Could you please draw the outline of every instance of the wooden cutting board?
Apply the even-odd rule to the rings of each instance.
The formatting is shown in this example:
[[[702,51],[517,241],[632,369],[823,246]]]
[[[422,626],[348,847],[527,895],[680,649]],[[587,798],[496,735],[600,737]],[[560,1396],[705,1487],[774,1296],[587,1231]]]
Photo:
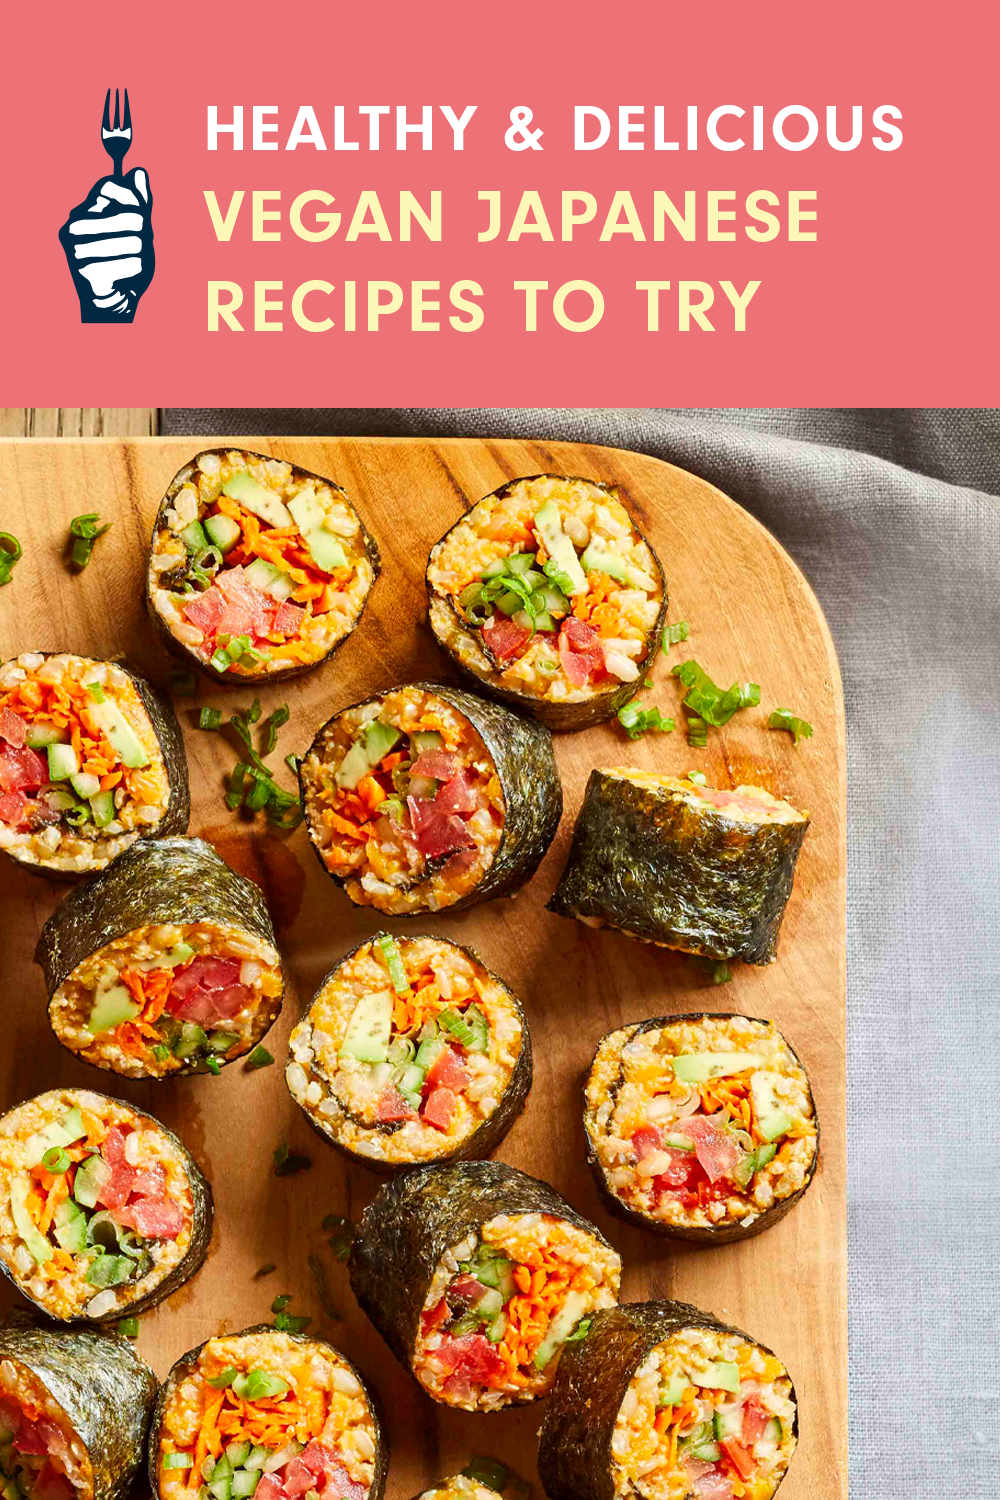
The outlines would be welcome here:
[[[296,681],[261,692],[264,714],[286,700],[292,713],[273,759],[285,782],[284,753],[304,750],[320,721],[371,691],[419,677],[452,679],[427,626],[423,576],[428,549],[468,505],[510,478],[549,470],[619,483],[664,565],[670,593],[669,620],[690,622],[690,641],[656,660],[650,701],[682,721],[671,664],[692,655],[724,686],[738,677],[761,683],[761,706],[738,714],[702,751],[689,749],[683,730],[630,743],[615,723],[556,737],[566,808],[558,836],[532,883],[517,896],[458,914],[391,924],[400,932],[432,930],[476,947],[526,1002],[535,1050],[535,1082],[526,1111],[497,1155],[550,1182],[605,1231],[625,1259],[623,1298],[678,1297],[747,1329],[786,1360],[800,1396],[800,1444],[781,1500],[846,1497],[845,919],[845,727],[837,661],[828,629],[809,586],[785,552],[753,518],[702,479],[646,456],[567,443],[388,439],[247,439],[237,445],[284,457],[342,483],[381,545],[384,568],[359,629],[331,663]],[[0,980],[5,1024],[0,1060],[0,1108],[56,1085],[84,1086],[123,1096],[162,1118],[193,1151],[216,1190],[216,1233],[208,1261],[193,1281],[142,1320],[139,1347],[162,1379],[176,1358],[211,1335],[268,1318],[271,1299],[282,1292],[359,1365],[386,1405],[392,1450],[388,1500],[403,1500],[482,1453],[501,1457],[540,1490],[533,1469],[539,1405],[488,1417],[451,1412],[432,1403],[394,1361],[353,1300],[344,1267],[334,1263],[320,1225],[325,1214],[359,1215],[379,1183],[313,1134],[285,1089],[282,1065],[288,1032],[330,966],[382,920],[353,907],[320,869],[302,828],[285,837],[227,813],[222,778],[236,756],[220,736],[197,731],[195,702],[178,698],[193,782],[191,830],[266,887],[290,984],[283,1014],[266,1041],[280,1064],[251,1074],[239,1063],[213,1077],[139,1085],[75,1062],[48,1031],[41,973],[31,962],[38,931],[64,889],[0,860]],[[742,1245],[713,1249],[674,1247],[607,1217],[584,1164],[579,1084],[599,1036],[628,1021],[703,1008],[771,1018],[788,1035],[811,1075],[823,1131],[820,1169],[806,1198],[776,1228]],[[691,961],[546,913],[590,768],[623,763],[677,774],[699,767],[717,787],[756,780],[812,813],[775,965],[762,969],[735,965],[732,983],[716,989]],[[69,650],[102,658],[121,653],[145,675],[164,682],[173,668],[154,638],[143,604],[146,551],[156,506],[173,474],[209,439],[0,441],[0,528],[15,532],[25,549],[10,586],[0,589],[0,660],[28,649]],[[61,561],[69,520],[91,510],[114,522],[84,574],[74,577]],[[794,749],[789,735],[766,730],[766,714],[780,704],[812,722],[815,736]],[[280,1179],[272,1173],[272,1152],[281,1142],[313,1159],[310,1171]],[[341,1318],[324,1315],[307,1262],[323,1259]],[[246,707],[253,695],[204,682],[197,703]],[[256,1281],[253,1272],[270,1261],[279,1269]]]

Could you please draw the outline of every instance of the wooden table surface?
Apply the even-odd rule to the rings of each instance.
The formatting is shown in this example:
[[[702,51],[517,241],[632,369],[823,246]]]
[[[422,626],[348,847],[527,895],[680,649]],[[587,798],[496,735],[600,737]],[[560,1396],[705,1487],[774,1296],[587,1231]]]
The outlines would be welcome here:
[[[510,477],[549,469],[620,482],[662,560],[670,588],[669,619],[690,622],[690,641],[656,661],[650,701],[682,720],[670,663],[694,655],[721,684],[747,678],[762,684],[761,707],[740,713],[700,751],[689,749],[682,731],[629,742],[615,724],[556,737],[567,807],[558,836],[535,879],[516,899],[391,926],[400,932],[434,930],[474,946],[525,1000],[535,1045],[535,1082],[527,1111],[496,1154],[546,1179],[604,1230],[625,1258],[624,1297],[679,1296],[749,1330],[786,1360],[801,1399],[801,1440],[781,1500],[842,1500],[846,1493],[846,1273],[844,1017],[845,735],[838,669],[828,630],[806,581],[768,532],[711,485],[649,457],[558,442],[250,439],[244,445],[290,459],[342,482],[382,545],[384,569],[360,628],[330,664],[292,683],[260,692],[265,711],[286,700],[292,711],[273,760],[307,745],[316,726],[339,707],[392,682],[451,675],[426,626],[422,578],[428,548],[469,503]],[[485,1418],[436,1407],[395,1363],[351,1298],[345,1271],[328,1260],[340,1320],[323,1317],[306,1260],[313,1253],[330,1258],[319,1223],[328,1212],[357,1216],[379,1182],[315,1137],[286,1092],[281,1068],[134,1085],[71,1059],[48,1032],[41,976],[30,960],[39,928],[62,894],[60,888],[4,862],[0,877],[4,940],[0,947],[7,1044],[0,1055],[0,1108],[57,1084],[102,1088],[150,1109],[183,1137],[214,1184],[218,1213],[210,1259],[191,1283],[142,1320],[139,1346],[161,1377],[180,1354],[222,1328],[236,1330],[265,1316],[280,1291],[361,1365],[387,1407],[393,1454],[388,1500],[403,1500],[477,1454],[496,1454],[533,1481],[538,1405]],[[627,1021],[702,1008],[771,1017],[789,1037],[811,1074],[824,1134],[820,1169],[806,1198],[774,1229],[744,1244],[713,1249],[673,1246],[606,1216],[583,1160],[578,1083],[601,1034]],[[546,913],[590,768],[623,763],[676,773],[697,767],[722,788],[756,780],[809,810],[812,818],[774,966],[735,966],[732,984],[718,989],[688,960]],[[208,439],[80,440],[0,442],[1,526],[18,534],[25,550],[10,587],[0,590],[0,660],[25,649],[69,649],[98,656],[118,653],[161,682],[170,670],[142,609],[144,552],[157,502],[175,471]],[[220,736],[197,732],[192,700],[177,700],[193,778],[191,827],[266,886],[290,980],[285,1010],[266,1043],[281,1063],[288,1032],[328,967],[382,921],[353,907],[319,868],[302,829],[285,838],[226,813],[223,778],[236,756]],[[70,576],[60,558],[69,518],[90,509],[115,522],[83,575]],[[794,749],[789,735],[766,730],[766,712],[781,703],[812,722],[815,737]],[[313,1158],[310,1172],[275,1179],[270,1154],[281,1141]],[[242,707],[252,695],[204,684],[198,702]],[[262,1281],[252,1275],[266,1261],[280,1268]]]

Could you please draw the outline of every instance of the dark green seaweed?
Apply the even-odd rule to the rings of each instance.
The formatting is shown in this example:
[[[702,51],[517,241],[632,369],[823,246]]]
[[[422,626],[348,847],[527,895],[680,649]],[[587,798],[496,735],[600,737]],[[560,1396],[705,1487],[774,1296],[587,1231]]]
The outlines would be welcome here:
[[[180,1139],[156,1118],[138,1109],[128,1101],[97,1095],[110,1103],[127,1110],[139,1122],[146,1122],[161,1132],[181,1155],[192,1198],[191,1236],[187,1251],[179,1263],[148,1294],[125,1305],[117,1306],[102,1319],[95,1319],[84,1314],[57,1320],[49,1309],[30,1295],[18,1281],[5,1261],[0,1261],[0,1268],[23,1295],[35,1304],[46,1317],[65,1326],[79,1323],[114,1322],[125,1316],[136,1316],[149,1310],[174,1292],[198,1271],[206,1259],[213,1231],[214,1211],[212,1189],[193,1157]],[[55,1095],[87,1093],[91,1090],[54,1090]]]
[[[277,670],[235,675],[218,671],[193,647],[188,647],[174,637],[158,612],[153,601],[153,575],[151,569],[147,570],[146,603],[158,636],[170,652],[212,679],[215,683],[243,688],[256,682],[276,683],[311,671],[329,660],[359,625],[381,570],[381,556],[378,544],[365,525],[343,488],[328,476],[318,475],[286,460],[279,461],[289,463],[295,478],[301,480],[317,480],[339,494],[350,506],[361,528],[366,556],[373,570],[372,584],[353,627],[321,657],[310,663],[292,663]],[[230,452],[239,452],[250,460],[272,461],[275,457],[227,446],[199,451],[172,479],[158,507],[153,527],[152,538],[165,524],[165,516],[179,490],[192,476],[200,458],[208,454],[224,455]]]
[[[618,1218],[663,1237],[710,1245],[726,1244],[751,1238],[776,1224],[804,1194],[811,1182],[819,1161],[820,1129],[808,1075],[806,1082],[817,1130],[813,1159],[801,1189],[793,1195],[775,1203],[757,1216],[752,1224],[744,1227],[740,1221],[726,1221],[707,1228],[678,1226],[650,1217],[625,1204],[609,1184],[586,1124],[586,1089],[589,1073],[584,1081],[584,1131],[587,1161],[605,1207]],[[619,1055],[627,1043],[643,1033],[678,1024],[717,1018],[729,1019],[729,1013],[713,1012],[697,1012],[682,1015],[654,1018],[617,1029],[613,1034],[620,1038]],[[613,1096],[624,1077],[623,1069],[612,1089]],[[802,1066],[796,1052],[782,1035],[793,1057]],[[595,1060],[597,1051],[607,1038],[602,1036],[595,1051]]]
[[[461,689],[423,680],[404,686],[436,695],[466,717],[482,738],[495,767],[504,796],[505,816],[503,833],[493,859],[479,884],[463,899],[445,908],[451,913],[489,899],[511,895],[533,876],[556,832],[562,812],[563,798],[549,730]],[[307,807],[308,778],[303,767],[313,752],[322,757],[342,713],[379,700],[395,688],[387,690],[340,710],[318,730],[298,769],[302,806]],[[326,868],[306,814],[312,843],[324,871],[341,886],[347,880]],[[420,912],[407,912],[398,915],[413,916]]]
[[[718,959],[740,958],[758,966],[775,961],[780,925],[792,886],[796,861],[809,823],[752,823],[734,819],[709,804],[697,809],[678,791],[593,770],[575,827],[567,864],[547,909],[565,917],[595,917],[635,938]]]
[[[567,1221],[607,1245],[599,1230],[569,1206],[550,1185],[507,1165],[487,1160],[418,1167],[393,1178],[381,1190],[363,1215],[354,1237],[349,1265],[352,1287],[360,1304],[404,1368],[410,1369],[422,1312],[433,1276],[446,1250],[500,1214],[547,1213]]]
[[[169,699],[121,661],[116,663],[135,686],[151,723],[163,758],[168,780],[169,794],[166,810],[157,824],[144,825],[142,839],[157,839],[185,833],[190,815],[190,797],[187,761],[181,729]],[[23,868],[58,881],[74,883],[91,878],[91,872],[55,870],[42,863],[30,863],[20,858],[14,850],[8,849],[6,853]],[[72,653],[42,652],[45,657]],[[78,660],[98,662],[93,658],[79,656]]]
[[[0,1327],[0,1358],[19,1361],[33,1372],[65,1412],[86,1450],[93,1466],[94,1500],[124,1500],[143,1459],[147,1432],[157,1390],[157,1380],[128,1341],[114,1334],[91,1328],[68,1329],[25,1314],[15,1314]]]
[[[435,1159],[441,1162],[488,1156],[506,1135],[524,1109],[532,1083],[532,1046],[527,1018],[520,1000],[499,976],[487,966],[475,949],[429,933],[437,940],[458,948],[482,968],[502,989],[521,1022],[521,1049],[508,1085],[493,1114],[453,1152]],[[310,1111],[302,1110],[311,1126],[348,1158],[384,1176],[407,1169],[413,1164],[384,1162],[354,1151],[342,1143],[337,1134],[337,1119],[324,1117],[323,1123]],[[339,970],[363,948],[377,941],[380,933],[365,939],[346,954],[323,979],[317,989],[316,996],[331,981]]]
[[[476,689],[530,716],[554,731],[577,730],[609,719],[635,694],[636,683],[616,683],[580,701],[557,703],[541,700],[531,694],[497,686],[489,678],[460,660],[458,653],[446,644],[435,631],[437,642],[463,676],[474,684]],[[441,599],[459,624],[463,635],[487,655],[480,631],[467,625],[451,597],[441,594],[431,583],[428,575],[435,554],[458,524],[462,523],[475,505],[469,504],[465,512],[433,547],[429,556],[425,579],[429,599]],[[651,659],[660,637],[668,605],[667,586],[661,561],[647,538],[643,537],[650,551],[662,589],[661,608],[646,637],[646,650],[636,663],[640,667]],[[563,478],[578,479],[603,491],[630,511],[629,505],[617,487],[581,476],[538,474],[510,480],[491,494],[501,497],[519,484],[545,478]],[[635,517],[631,518],[639,531]]]
[[[208,922],[241,928],[274,947],[275,936],[264,896],[258,886],[229,867],[208,843],[198,838],[180,838],[138,841],[100,874],[69,894],[44,924],[35,952],[35,962],[42,968],[49,1000],[80,962],[116,939],[149,924]],[[251,1050],[264,1036],[281,1009],[282,993],[270,999],[263,997],[257,1009],[253,1031],[239,1053],[218,1058],[222,1066]],[[171,1072],[172,1077],[206,1069],[202,1061]]]
[[[376,1393],[365,1380],[360,1371],[341,1351],[324,1339],[310,1334],[285,1332],[284,1336],[303,1346],[316,1346],[322,1352],[328,1350],[347,1366],[361,1385],[372,1415],[375,1437],[374,1477],[366,1500],[382,1500],[389,1467],[389,1438],[380,1401]],[[148,1478],[154,1500],[162,1500],[157,1471],[164,1411],[177,1386],[188,1374],[195,1365],[208,1339],[179,1358],[172,1367],[159,1391],[153,1412],[148,1445]],[[228,1338],[240,1338],[252,1335],[274,1335],[276,1329],[272,1325],[264,1323],[248,1327],[238,1333],[219,1335]]]
[[[610,1446],[618,1413],[635,1372],[656,1346],[681,1329],[705,1329],[732,1334],[756,1344],[747,1334],[690,1305],[672,1301],[649,1301],[602,1310],[594,1314],[587,1337],[563,1350],[539,1434],[538,1472],[549,1500],[616,1500],[615,1468]],[[622,1500],[641,1500],[641,1491],[630,1487]]]

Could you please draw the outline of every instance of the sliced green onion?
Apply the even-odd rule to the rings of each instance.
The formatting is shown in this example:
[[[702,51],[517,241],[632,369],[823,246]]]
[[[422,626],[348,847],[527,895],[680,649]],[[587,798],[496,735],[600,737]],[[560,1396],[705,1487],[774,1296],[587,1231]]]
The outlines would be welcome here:
[[[293,774],[297,776],[302,757],[294,753],[290,753],[284,757],[285,763]]]
[[[692,715],[687,718],[688,745],[694,748],[707,748],[707,725],[704,719],[697,716]]]
[[[177,1451],[171,1451],[162,1456],[162,1468],[167,1469],[190,1469],[193,1465],[193,1454],[189,1452]]]
[[[293,1175],[311,1167],[311,1159],[303,1155],[291,1154],[288,1145],[283,1143],[273,1151],[274,1175],[279,1176]]]
[[[703,955],[689,955],[690,961],[697,966],[708,971],[713,985],[721,985],[729,983],[733,977],[727,961],[719,961]]]
[[[687,640],[690,634],[689,625],[685,620],[674,624],[665,625],[662,635],[661,649],[666,654],[670,646]]]
[[[760,688],[758,684],[734,682],[727,690],[720,689],[694,659],[690,659],[673,667],[672,674],[678,676],[688,691],[684,699],[684,707],[692,714],[697,716],[713,727],[723,727],[736,712],[760,702]]]
[[[567,1337],[564,1343],[569,1344],[581,1341],[586,1337],[590,1330],[593,1319],[586,1317],[581,1320]]]
[[[267,1263],[259,1267],[254,1274],[254,1279],[261,1279],[273,1273],[277,1268],[275,1263]]]
[[[262,727],[264,742],[262,754],[266,757],[274,750],[277,742],[278,730],[290,719],[290,711],[287,704],[283,704],[273,711],[265,722]]]
[[[378,942],[384,957],[393,987],[397,994],[406,994],[410,992],[411,988],[405,969],[397,942],[391,934],[383,933],[378,935]]]
[[[217,1376],[208,1379],[207,1383],[215,1389],[223,1389],[232,1385],[238,1373],[236,1367],[228,1366],[221,1371]]]
[[[152,1049],[154,1057],[160,1063],[165,1062],[170,1055],[170,1048],[161,1043],[154,1045]]]
[[[96,682],[89,682],[84,685],[86,691],[93,701],[99,704],[104,702],[106,697],[102,685]]]
[[[247,1067],[255,1070],[273,1065],[275,1057],[262,1045],[257,1045],[247,1058]]]
[[[280,1294],[273,1299],[271,1306],[271,1312],[276,1314],[285,1310],[292,1301],[292,1294]]]
[[[237,762],[230,774],[229,787],[225,800],[227,808],[234,811],[239,808],[243,800],[245,779],[249,768],[245,762]]]
[[[768,728],[784,730],[792,734],[795,746],[803,738],[811,738],[813,734],[813,728],[808,722],[792,714],[788,709],[778,708],[768,717]]]
[[[117,1333],[123,1337],[130,1338],[137,1338],[139,1331],[139,1321],[137,1317],[126,1317],[119,1320],[117,1324]]]
[[[5,531],[0,531],[0,586],[10,582],[13,568],[22,556],[22,548],[20,543],[14,535]]]
[[[278,1314],[274,1321],[275,1330],[291,1333],[301,1333],[311,1324],[312,1318],[308,1315],[291,1315],[283,1312]]]
[[[100,518],[96,512],[72,518],[70,525],[70,562],[77,571],[82,571],[89,564],[96,540],[112,527],[110,522],[98,526]]]
[[[685,773],[685,777],[694,784],[699,785],[707,785],[707,778],[705,774],[698,770],[691,770]]]
[[[67,1171],[71,1163],[69,1155],[62,1147],[56,1146],[47,1149],[42,1158],[42,1164],[46,1171],[54,1175],[62,1175]]]
[[[222,710],[214,707],[204,706],[200,710],[198,722],[199,729],[214,731],[220,728],[222,721]]]
[[[658,707],[642,708],[638,699],[632,699],[618,710],[618,719],[630,739],[636,740],[649,731],[670,732],[677,728],[674,719],[664,716]]]
[[[221,1065],[217,1057],[210,1057],[205,1060],[205,1065],[208,1071],[215,1076],[219,1075],[221,1071]]]

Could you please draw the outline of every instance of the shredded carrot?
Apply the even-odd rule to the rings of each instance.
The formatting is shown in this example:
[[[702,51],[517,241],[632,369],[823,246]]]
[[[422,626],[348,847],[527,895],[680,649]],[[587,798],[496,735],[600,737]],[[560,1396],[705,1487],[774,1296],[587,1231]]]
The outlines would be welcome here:
[[[42,1215],[38,1222],[39,1231],[43,1234],[47,1234],[52,1224],[55,1212],[60,1202],[68,1197],[69,1188],[67,1180],[67,1174],[61,1173],[55,1176],[50,1186]]]

